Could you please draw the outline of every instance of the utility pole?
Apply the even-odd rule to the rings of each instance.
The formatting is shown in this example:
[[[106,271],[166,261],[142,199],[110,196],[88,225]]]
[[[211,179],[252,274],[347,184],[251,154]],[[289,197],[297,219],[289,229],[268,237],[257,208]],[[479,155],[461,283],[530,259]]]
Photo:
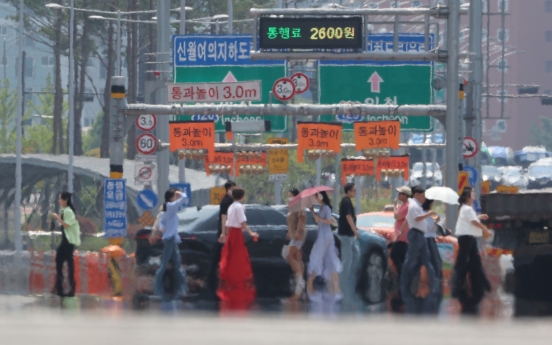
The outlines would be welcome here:
[[[17,93],[18,97],[16,120],[16,162],[15,177],[14,220],[15,236],[14,240],[16,252],[15,259],[15,266],[19,267],[21,263],[22,248],[21,225],[21,198],[22,176],[22,126],[23,110],[22,106],[23,98],[23,51],[23,42],[25,37],[24,28],[24,0],[20,0],[19,5],[19,31],[18,54],[17,75],[19,76],[18,91]]]
[[[446,166],[446,185],[452,189],[457,190],[457,183],[459,168],[459,143],[456,139],[459,127],[458,114],[459,103],[458,92],[459,37],[460,19],[460,2],[457,0],[448,0],[449,13],[449,17],[447,21],[447,50],[448,54],[447,61],[447,77],[446,126],[447,136],[446,157],[447,161]],[[452,205],[448,205],[446,215],[446,227],[453,230],[457,217],[457,206]]]
[[[466,114],[465,115],[466,135],[473,137],[480,146],[482,142],[482,118],[481,114],[482,98],[483,63],[482,58],[482,0],[471,0],[469,12],[470,31],[469,51],[473,54],[469,56],[471,62],[468,88]],[[473,162],[474,167],[481,177],[481,154],[479,153],[472,159],[469,160]],[[480,179],[478,179],[475,187],[477,196],[479,199],[481,184]]]
[[[73,194],[73,170],[74,148],[74,138],[75,134],[74,132],[75,128],[74,121],[74,103],[75,99],[74,84],[74,49],[73,45],[74,35],[74,0],[71,0],[70,5],[69,52],[69,65],[68,98],[69,107],[68,114],[68,148],[68,192]]]
[[[171,35],[170,32],[170,12],[169,1],[163,0],[158,0],[157,3],[157,69],[160,73],[161,80],[168,80],[167,71],[170,67],[165,62],[169,57],[168,53],[170,49],[169,43]],[[164,203],[163,196],[169,185],[168,176],[169,178],[169,157],[170,153],[168,149],[161,149],[157,154],[157,166],[158,172],[157,191],[159,195],[159,204]],[[169,116],[159,116],[156,131],[158,141],[165,143],[169,143]],[[167,97],[167,93],[166,88],[160,88],[157,92],[156,99],[157,103],[166,103]]]
[[[228,25],[227,27],[228,33],[230,36],[233,32],[233,0],[228,0]]]
[[[179,31],[180,35],[185,35],[186,8],[186,0],[181,0],[180,3],[180,26]],[[186,166],[186,156],[182,154],[182,158],[181,160],[179,156],[178,167],[178,171],[179,183],[185,183],[186,181],[185,164]],[[158,191],[159,194],[162,191]]]

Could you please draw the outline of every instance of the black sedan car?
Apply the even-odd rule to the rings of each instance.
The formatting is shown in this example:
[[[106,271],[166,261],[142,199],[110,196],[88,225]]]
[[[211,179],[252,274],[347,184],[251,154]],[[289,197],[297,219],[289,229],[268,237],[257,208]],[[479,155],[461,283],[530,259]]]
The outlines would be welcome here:
[[[263,298],[288,297],[292,295],[292,272],[290,266],[281,255],[282,249],[287,242],[286,238],[287,230],[286,219],[287,207],[279,206],[245,205],[247,221],[252,230],[259,233],[259,240],[254,243],[248,234],[244,233],[245,240],[250,256],[258,297]],[[212,252],[217,239],[218,206],[209,205],[199,209],[191,208],[179,213],[179,232],[182,242],[179,246],[182,258],[182,263],[187,273],[186,281],[190,294],[205,297],[209,296],[206,284],[206,279],[213,257]],[[153,294],[153,277],[159,265],[163,244],[161,240],[152,245],[148,242],[152,229],[146,228],[136,232],[136,276],[137,281],[135,294],[139,296]],[[385,248],[385,242],[377,236],[363,232],[360,240],[363,257],[360,278],[357,285],[363,289],[372,291],[373,297],[374,283],[367,274],[370,260],[377,252],[385,266],[382,271],[385,272],[387,259],[386,254],[380,247]],[[317,226],[309,212],[307,222],[307,238],[303,247],[303,259],[307,268],[310,252],[317,236]],[[369,303],[379,303],[384,299],[383,278],[378,274],[377,290],[381,291],[377,298],[364,299]],[[338,250],[340,245],[339,238],[335,237]]]

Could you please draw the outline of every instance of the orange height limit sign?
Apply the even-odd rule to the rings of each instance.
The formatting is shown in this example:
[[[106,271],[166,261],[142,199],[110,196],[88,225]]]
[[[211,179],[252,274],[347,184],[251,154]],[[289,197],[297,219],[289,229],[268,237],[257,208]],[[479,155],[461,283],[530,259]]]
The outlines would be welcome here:
[[[346,185],[346,177],[352,175],[358,176],[365,175],[373,175],[375,169],[374,160],[358,159],[342,159],[341,161],[342,175],[341,173],[342,179],[342,185]]]
[[[170,139],[170,150],[175,151],[179,149],[192,150],[206,149],[209,161],[214,161],[215,157],[215,127],[214,122],[210,121],[169,121]]]
[[[332,151],[335,153],[339,153],[341,148],[342,124],[332,123],[298,122],[297,125],[298,131],[297,162],[304,162],[304,150],[319,150]]]
[[[395,149],[399,149],[400,137],[400,121],[380,121],[376,122],[354,122],[354,131],[356,150],[360,151],[368,149],[386,148]]]

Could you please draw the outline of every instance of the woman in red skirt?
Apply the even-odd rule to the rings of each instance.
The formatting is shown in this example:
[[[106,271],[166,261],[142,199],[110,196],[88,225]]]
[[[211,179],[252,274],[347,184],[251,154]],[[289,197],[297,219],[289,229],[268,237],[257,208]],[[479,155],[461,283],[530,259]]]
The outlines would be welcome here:
[[[246,223],[245,209],[241,202],[244,198],[246,192],[241,188],[236,188],[231,192],[234,202],[229,208],[227,214],[226,226],[220,238],[221,242],[225,242],[221,255],[220,268],[220,285],[218,289],[217,294],[226,308],[233,309],[245,309],[254,301],[256,294],[251,265],[248,252],[244,242],[244,238],[242,229],[248,232],[252,239],[256,242],[258,238],[258,233],[252,232]]]

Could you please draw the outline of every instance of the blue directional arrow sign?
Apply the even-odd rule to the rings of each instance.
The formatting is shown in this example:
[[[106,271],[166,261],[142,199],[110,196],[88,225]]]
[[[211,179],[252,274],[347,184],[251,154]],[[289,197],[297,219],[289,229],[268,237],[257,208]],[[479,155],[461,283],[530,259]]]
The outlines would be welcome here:
[[[470,186],[474,187],[476,184],[478,179],[478,175],[477,170],[473,167],[466,165],[463,167],[463,171],[468,172],[469,178],[469,182]]]
[[[141,190],[137,195],[137,202],[139,207],[144,210],[150,210],[154,208],[157,204],[158,202],[158,198],[156,194],[151,190]]]
[[[170,184],[170,188],[175,188],[182,192],[186,194],[187,198],[187,201],[180,207],[178,211],[180,212],[181,211],[185,208],[190,207],[191,203],[191,195],[192,197],[191,185],[188,183],[176,183],[174,184]]]

